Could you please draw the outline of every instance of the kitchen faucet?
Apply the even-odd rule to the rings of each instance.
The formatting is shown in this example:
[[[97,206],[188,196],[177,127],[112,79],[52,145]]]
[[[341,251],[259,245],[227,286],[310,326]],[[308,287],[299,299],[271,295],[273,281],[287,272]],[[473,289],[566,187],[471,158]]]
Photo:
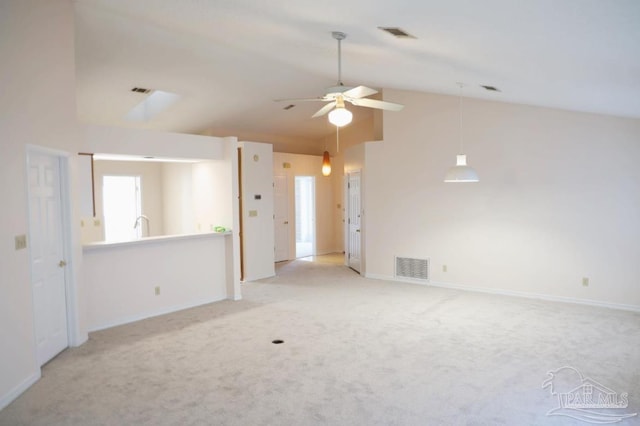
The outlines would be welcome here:
[[[133,228],[135,229],[139,226],[141,226],[141,219],[142,219],[146,220],[147,226],[147,236],[150,236],[150,223],[149,218],[145,215],[141,215],[137,217]],[[143,232],[144,230],[142,228],[141,233],[142,238],[143,236]]]

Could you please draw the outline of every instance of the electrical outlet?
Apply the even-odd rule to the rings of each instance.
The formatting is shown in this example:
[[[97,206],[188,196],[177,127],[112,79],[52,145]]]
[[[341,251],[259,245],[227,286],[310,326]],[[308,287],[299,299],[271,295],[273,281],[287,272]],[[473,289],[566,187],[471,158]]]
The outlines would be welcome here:
[[[445,264],[442,265],[442,270],[443,272],[447,272],[447,265]]]
[[[157,286],[155,288],[155,294],[156,296],[160,295],[160,288],[161,287]]]
[[[589,278],[587,277],[583,277],[582,280],[582,285],[586,287],[589,286]]]
[[[101,220],[97,218],[94,218],[93,222],[95,227],[97,227],[101,226]]]

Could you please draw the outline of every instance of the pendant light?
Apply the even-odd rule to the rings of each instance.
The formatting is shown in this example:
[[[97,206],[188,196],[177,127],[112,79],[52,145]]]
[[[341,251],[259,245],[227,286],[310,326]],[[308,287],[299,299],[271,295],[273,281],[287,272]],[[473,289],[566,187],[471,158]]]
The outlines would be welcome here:
[[[330,155],[328,151],[327,152],[326,139],[325,142],[325,150],[323,154],[322,165],[322,175],[324,176],[328,176],[331,174],[331,170]],[[337,136],[339,131],[339,127],[336,127],[337,134]]]
[[[328,151],[324,151],[323,155],[322,166],[322,175],[325,176],[329,176],[331,173],[331,171],[330,156]]]
[[[475,182],[479,182],[479,178],[477,173],[474,169],[467,165],[466,155],[464,154],[462,132],[462,91],[463,83],[457,83],[460,89],[459,100],[459,131],[460,153],[456,157],[456,165],[450,168],[447,172],[445,176],[444,182],[453,183]]]

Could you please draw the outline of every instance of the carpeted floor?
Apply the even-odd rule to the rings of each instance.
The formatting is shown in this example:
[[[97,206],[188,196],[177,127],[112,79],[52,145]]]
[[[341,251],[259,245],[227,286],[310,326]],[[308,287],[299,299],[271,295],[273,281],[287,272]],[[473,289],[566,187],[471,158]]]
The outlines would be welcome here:
[[[44,367],[42,379],[0,413],[0,425],[484,425],[584,425],[589,423],[565,416],[547,416],[548,412],[558,406],[558,398],[542,387],[550,371],[569,366],[616,394],[628,393],[628,408],[598,410],[615,416],[640,412],[640,314],[592,307],[458,291],[417,285],[363,279],[328,256],[316,262],[298,261],[279,263],[276,277],[243,285],[243,301],[221,302],[94,333],[85,345],[67,350]],[[553,389],[557,394],[563,386],[579,385],[571,374],[562,384],[560,371]],[[637,416],[622,420],[623,425],[640,423]],[[275,339],[285,340],[283,344],[272,344]]]

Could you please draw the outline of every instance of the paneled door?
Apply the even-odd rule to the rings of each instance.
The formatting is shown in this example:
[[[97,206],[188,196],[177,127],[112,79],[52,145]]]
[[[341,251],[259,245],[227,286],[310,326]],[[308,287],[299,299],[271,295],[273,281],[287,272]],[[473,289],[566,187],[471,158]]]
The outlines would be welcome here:
[[[360,273],[361,265],[361,176],[358,170],[357,172],[352,172],[347,174],[347,200],[348,204],[347,209],[348,214],[347,221],[347,246],[348,266],[354,270]]]
[[[30,151],[28,155],[29,230],[29,241],[35,324],[38,365],[43,365],[68,346],[66,290],[66,261],[64,257],[63,227],[61,195],[61,175],[60,160],[58,156],[34,151]]]
[[[289,253],[290,241],[289,207],[288,186],[288,182],[287,175],[274,175],[274,221],[275,243],[275,262],[285,261],[290,259]]]

